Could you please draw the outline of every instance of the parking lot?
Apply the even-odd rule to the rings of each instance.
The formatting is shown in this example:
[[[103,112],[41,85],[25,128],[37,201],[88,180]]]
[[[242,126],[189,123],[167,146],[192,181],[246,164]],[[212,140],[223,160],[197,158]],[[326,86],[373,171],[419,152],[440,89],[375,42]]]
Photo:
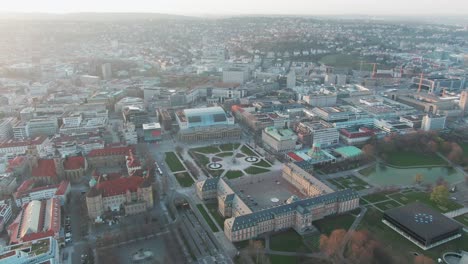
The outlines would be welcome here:
[[[300,198],[304,198],[304,195],[302,194],[295,188],[281,177],[281,171],[275,171],[264,174],[249,176],[231,180],[232,186],[234,190],[252,210],[256,211],[279,205],[284,204],[287,199],[294,195],[298,196]],[[272,202],[273,197],[274,198],[278,199],[278,202]]]

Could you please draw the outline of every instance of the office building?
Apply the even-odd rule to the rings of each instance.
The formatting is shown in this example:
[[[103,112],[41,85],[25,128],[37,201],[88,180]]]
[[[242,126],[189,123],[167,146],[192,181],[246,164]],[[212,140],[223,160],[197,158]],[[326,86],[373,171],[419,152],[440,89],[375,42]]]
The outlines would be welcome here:
[[[132,106],[127,106],[123,108],[122,113],[125,123],[130,122],[134,124],[136,128],[142,128],[143,124],[144,124],[149,122],[149,118],[148,114],[143,108]]]
[[[112,79],[112,68],[110,63],[105,63],[101,65],[102,77],[104,80],[108,80]]]
[[[180,140],[189,142],[220,139],[235,139],[240,138],[241,128],[234,123],[234,118],[221,107],[209,107],[205,108],[198,108],[181,110],[176,112],[176,119],[180,129],[178,135]]]
[[[436,131],[445,129],[446,117],[446,116],[426,115],[425,115],[422,120],[422,122],[421,129],[425,131]]]
[[[296,85],[296,74],[294,70],[293,69],[291,70],[290,71],[286,77],[287,77],[286,83],[286,87],[290,89],[294,88]]]
[[[339,143],[339,133],[336,127],[327,122],[320,120],[322,121],[310,122],[302,122],[297,125],[295,131],[297,132],[299,141],[305,145],[311,146],[312,145],[317,144],[323,147],[327,147],[335,145]]]
[[[147,143],[148,142],[158,141],[162,139],[162,131],[161,126],[158,122],[154,123],[143,124],[144,139]]]
[[[11,137],[12,139],[13,132],[12,127],[15,122],[15,119],[13,118],[5,118],[1,120],[0,121],[0,142],[2,141],[9,140]]]
[[[34,239],[21,243],[0,248],[0,259],[3,264],[33,264],[38,263],[57,264],[61,263],[59,248],[59,244],[55,238],[49,237]]]
[[[58,129],[58,122],[57,118],[53,117],[48,117],[50,118],[38,118],[32,119],[27,122],[27,131],[28,137],[35,138],[33,137],[42,136],[52,136],[56,134]]]
[[[5,200],[1,201],[0,202],[0,232],[3,232],[4,229],[6,224],[8,223],[12,216],[12,214],[11,205],[5,202]]]
[[[266,127],[262,132],[262,138],[263,146],[267,151],[271,151],[275,153],[287,152],[295,150],[296,146],[297,136],[292,130],[288,129],[278,129],[274,127]]]
[[[223,69],[223,78],[222,78],[224,83],[233,83],[244,84],[249,78],[249,69],[246,67],[229,67],[231,68],[227,68]]]

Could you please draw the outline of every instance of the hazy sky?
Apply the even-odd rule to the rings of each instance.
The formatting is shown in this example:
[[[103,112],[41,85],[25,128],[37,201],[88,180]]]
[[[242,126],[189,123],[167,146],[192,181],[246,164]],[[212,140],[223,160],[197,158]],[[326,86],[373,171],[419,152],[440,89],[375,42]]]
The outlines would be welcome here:
[[[391,15],[420,14],[468,14],[468,0],[2,0],[0,6],[0,12],[35,12],[58,13],[81,12],[148,12],[182,14],[309,14],[313,15],[340,14],[387,14]]]

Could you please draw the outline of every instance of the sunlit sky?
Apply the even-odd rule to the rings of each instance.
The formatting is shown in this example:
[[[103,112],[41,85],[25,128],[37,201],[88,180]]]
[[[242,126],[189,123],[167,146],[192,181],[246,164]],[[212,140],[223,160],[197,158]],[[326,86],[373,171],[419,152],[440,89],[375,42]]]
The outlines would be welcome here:
[[[180,14],[208,14],[212,15],[221,14],[299,14],[322,15],[336,14],[397,15],[420,14],[468,14],[468,0],[2,0],[0,6],[0,12],[30,12],[53,13],[92,12],[146,12]]]

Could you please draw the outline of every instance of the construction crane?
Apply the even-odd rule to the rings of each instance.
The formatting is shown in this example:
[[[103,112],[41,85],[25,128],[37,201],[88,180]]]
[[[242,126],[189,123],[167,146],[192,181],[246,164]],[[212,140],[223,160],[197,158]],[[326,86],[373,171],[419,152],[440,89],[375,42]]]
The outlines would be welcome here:
[[[366,64],[370,64],[373,65],[373,68],[371,77],[374,79],[376,77],[377,69],[377,65],[381,63],[363,63],[363,61],[361,61],[360,70],[361,76],[362,74],[362,65],[364,64],[368,65]]]

